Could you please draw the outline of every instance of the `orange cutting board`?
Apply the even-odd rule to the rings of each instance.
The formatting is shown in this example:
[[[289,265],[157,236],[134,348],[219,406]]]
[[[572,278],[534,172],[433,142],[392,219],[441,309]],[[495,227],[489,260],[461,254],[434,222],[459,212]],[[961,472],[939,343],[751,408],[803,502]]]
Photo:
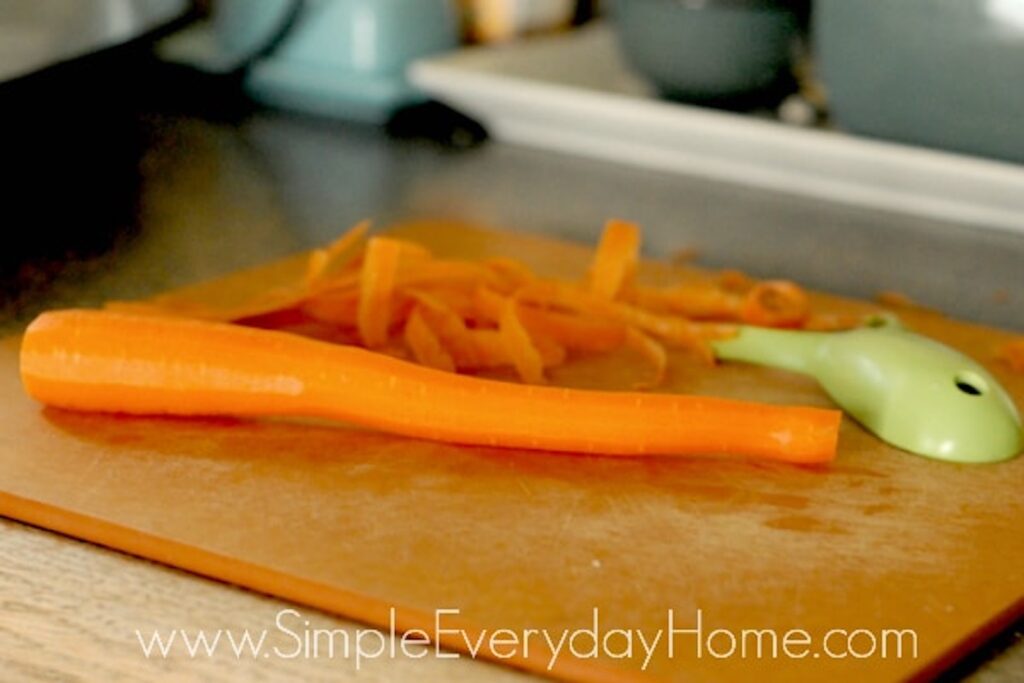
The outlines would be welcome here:
[[[669,610],[678,629],[701,628],[704,644],[714,629],[726,629],[741,642],[744,629],[807,630],[816,641],[805,658],[758,656],[749,639],[745,657],[715,658],[707,648],[698,656],[696,635],[676,634],[671,658],[663,639],[643,671],[643,651],[634,639],[634,658],[589,657],[589,635],[576,640],[577,658],[563,650],[549,672],[550,651],[535,639],[505,663],[577,681],[625,679],[831,681],[896,680],[936,671],[1022,612],[1024,589],[1024,458],[992,466],[957,466],[915,457],[886,447],[847,419],[835,464],[819,469],[705,459],[618,459],[448,446],[342,427],[263,421],[134,418],[45,410],[22,395],[17,373],[17,341],[0,346],[0,514],[378,625],[388,626],[393,608],[398,628],[434,629],[436,609],[458,609],[442,616],[442,628],[463,628],[464,634],[444,634],[444,645],[457,650],[495,629],[546,629],[555,640],[563,630],[592,629],[596,608],[601,638],[611,629],[641,629],[650,638],[667,627]],[[444,224],[417,224],[400,231],[448,256],[505,255],[523,259],[545,273],[582,274],[588,251],[582,247],[531,237]],[[737,365],[711,369],[676,356],[666,390],[828,406],[829,402],[810,380],[787,373]],[[907,309],[904,321],[986,362],[1022,404],[1024,380],[991,363],[991,348],[1007,334]],[[832,659],[820,650],[820,639],[831,629],[914,629],[918,656],[902,656]],[[645,369],[640,361],[624,355],[575,362],[558,372],[556,381],[574,386],[621,387]],[[253,281],[249,273],[214,288],[224,293]],[[865,306],[819,296],[815,303],[836,308]],[[720,654],[728,649],[728,636],[719,633],[709,647]],[[620,634],[607,643],[615,653],[626,648]],[[862,632],[853,649],[862,654],[870,643]]]

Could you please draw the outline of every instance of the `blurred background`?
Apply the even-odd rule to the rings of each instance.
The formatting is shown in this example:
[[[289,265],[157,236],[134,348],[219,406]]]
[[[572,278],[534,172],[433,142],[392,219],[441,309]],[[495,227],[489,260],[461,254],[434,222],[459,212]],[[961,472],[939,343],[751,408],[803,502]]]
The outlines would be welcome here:
[[[1021,328],[1010,287],[1022,251],[1024,163],[1024,0],[285,0],[1,0],[0,16],[0,141],[9,171],[5,186],[7,248],[0,252],[3,319],[15,324],[43,306],[143,295],[322,242],[369,215],[379,223],[425,216],[477,221],[591,240],[607,216],[625,216],[645,223],[653,256],[684,247],[697,248],[706,262],[799,279],[813,286],[865,297],[889,288],[965,317]]]

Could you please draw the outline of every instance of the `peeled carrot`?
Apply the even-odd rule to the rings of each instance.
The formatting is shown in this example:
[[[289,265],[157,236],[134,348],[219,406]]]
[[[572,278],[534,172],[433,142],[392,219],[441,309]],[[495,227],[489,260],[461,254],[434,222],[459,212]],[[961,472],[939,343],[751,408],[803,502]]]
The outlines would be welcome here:
[[[841,414],[834,410],[776,406],[707,397],[591,391],[532,386],[462,376],[423,367],[363,349],[320,342],[280,332],[181,318],[134,315],[103,311],[70,310],[43,313],[27,329],[21,348],[21,377],[27,393],[45,404],[70,409],[141,414],[267,416],[304,416],[342,420],[402,435],[454,443],[618,455],[739,455],[797,463],[821,463],[834,458]]]

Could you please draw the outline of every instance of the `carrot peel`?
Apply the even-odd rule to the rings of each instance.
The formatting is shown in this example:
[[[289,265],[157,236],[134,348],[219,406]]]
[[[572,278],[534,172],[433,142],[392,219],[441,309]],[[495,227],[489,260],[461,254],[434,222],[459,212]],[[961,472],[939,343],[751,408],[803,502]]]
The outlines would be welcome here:
[[[518,299],[512,297],[505,302],[499,322],[499,333],[506,350],[522,380],[531,384],[543,384],[545,380],[543,370],[544,365],[541,352],[520,320],[518,312],[519,304]]]
[[[365,260],[360,279],[361,286],[357,312],[357,323],[362,340],[367,347],[382,347],[387,341],[392,308],[392,293],[403,245],[397,241],[385,238],[372,238],[367,246]]]
[[[636,270],[640,245],[640,231],[636,224],[620,220],[610,220],[606,225],[590,268],[589,277],[589,287],[594,294],[604,299],[614,299],[624,287],[628,285]]]
[[[455,363],[451,356],[446,350],[438,337],[425,321],[419,308],[415,308],[406,323],[404,334],[405,341],[417,362],[425,366],[451,372],[455,371]]]

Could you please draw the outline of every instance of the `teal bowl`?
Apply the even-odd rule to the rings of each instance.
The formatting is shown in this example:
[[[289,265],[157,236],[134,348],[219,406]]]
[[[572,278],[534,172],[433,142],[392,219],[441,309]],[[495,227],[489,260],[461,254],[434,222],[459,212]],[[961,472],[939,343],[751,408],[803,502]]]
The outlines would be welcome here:
[[[668,98],[698,103],[712,104],[774,92],[791,84],[791,64],[795,46],[800,34],[800,20],[793,3],[782,0],[616,0],[611,7],[613,20],[624,56],[633,68],[646,77]]]

